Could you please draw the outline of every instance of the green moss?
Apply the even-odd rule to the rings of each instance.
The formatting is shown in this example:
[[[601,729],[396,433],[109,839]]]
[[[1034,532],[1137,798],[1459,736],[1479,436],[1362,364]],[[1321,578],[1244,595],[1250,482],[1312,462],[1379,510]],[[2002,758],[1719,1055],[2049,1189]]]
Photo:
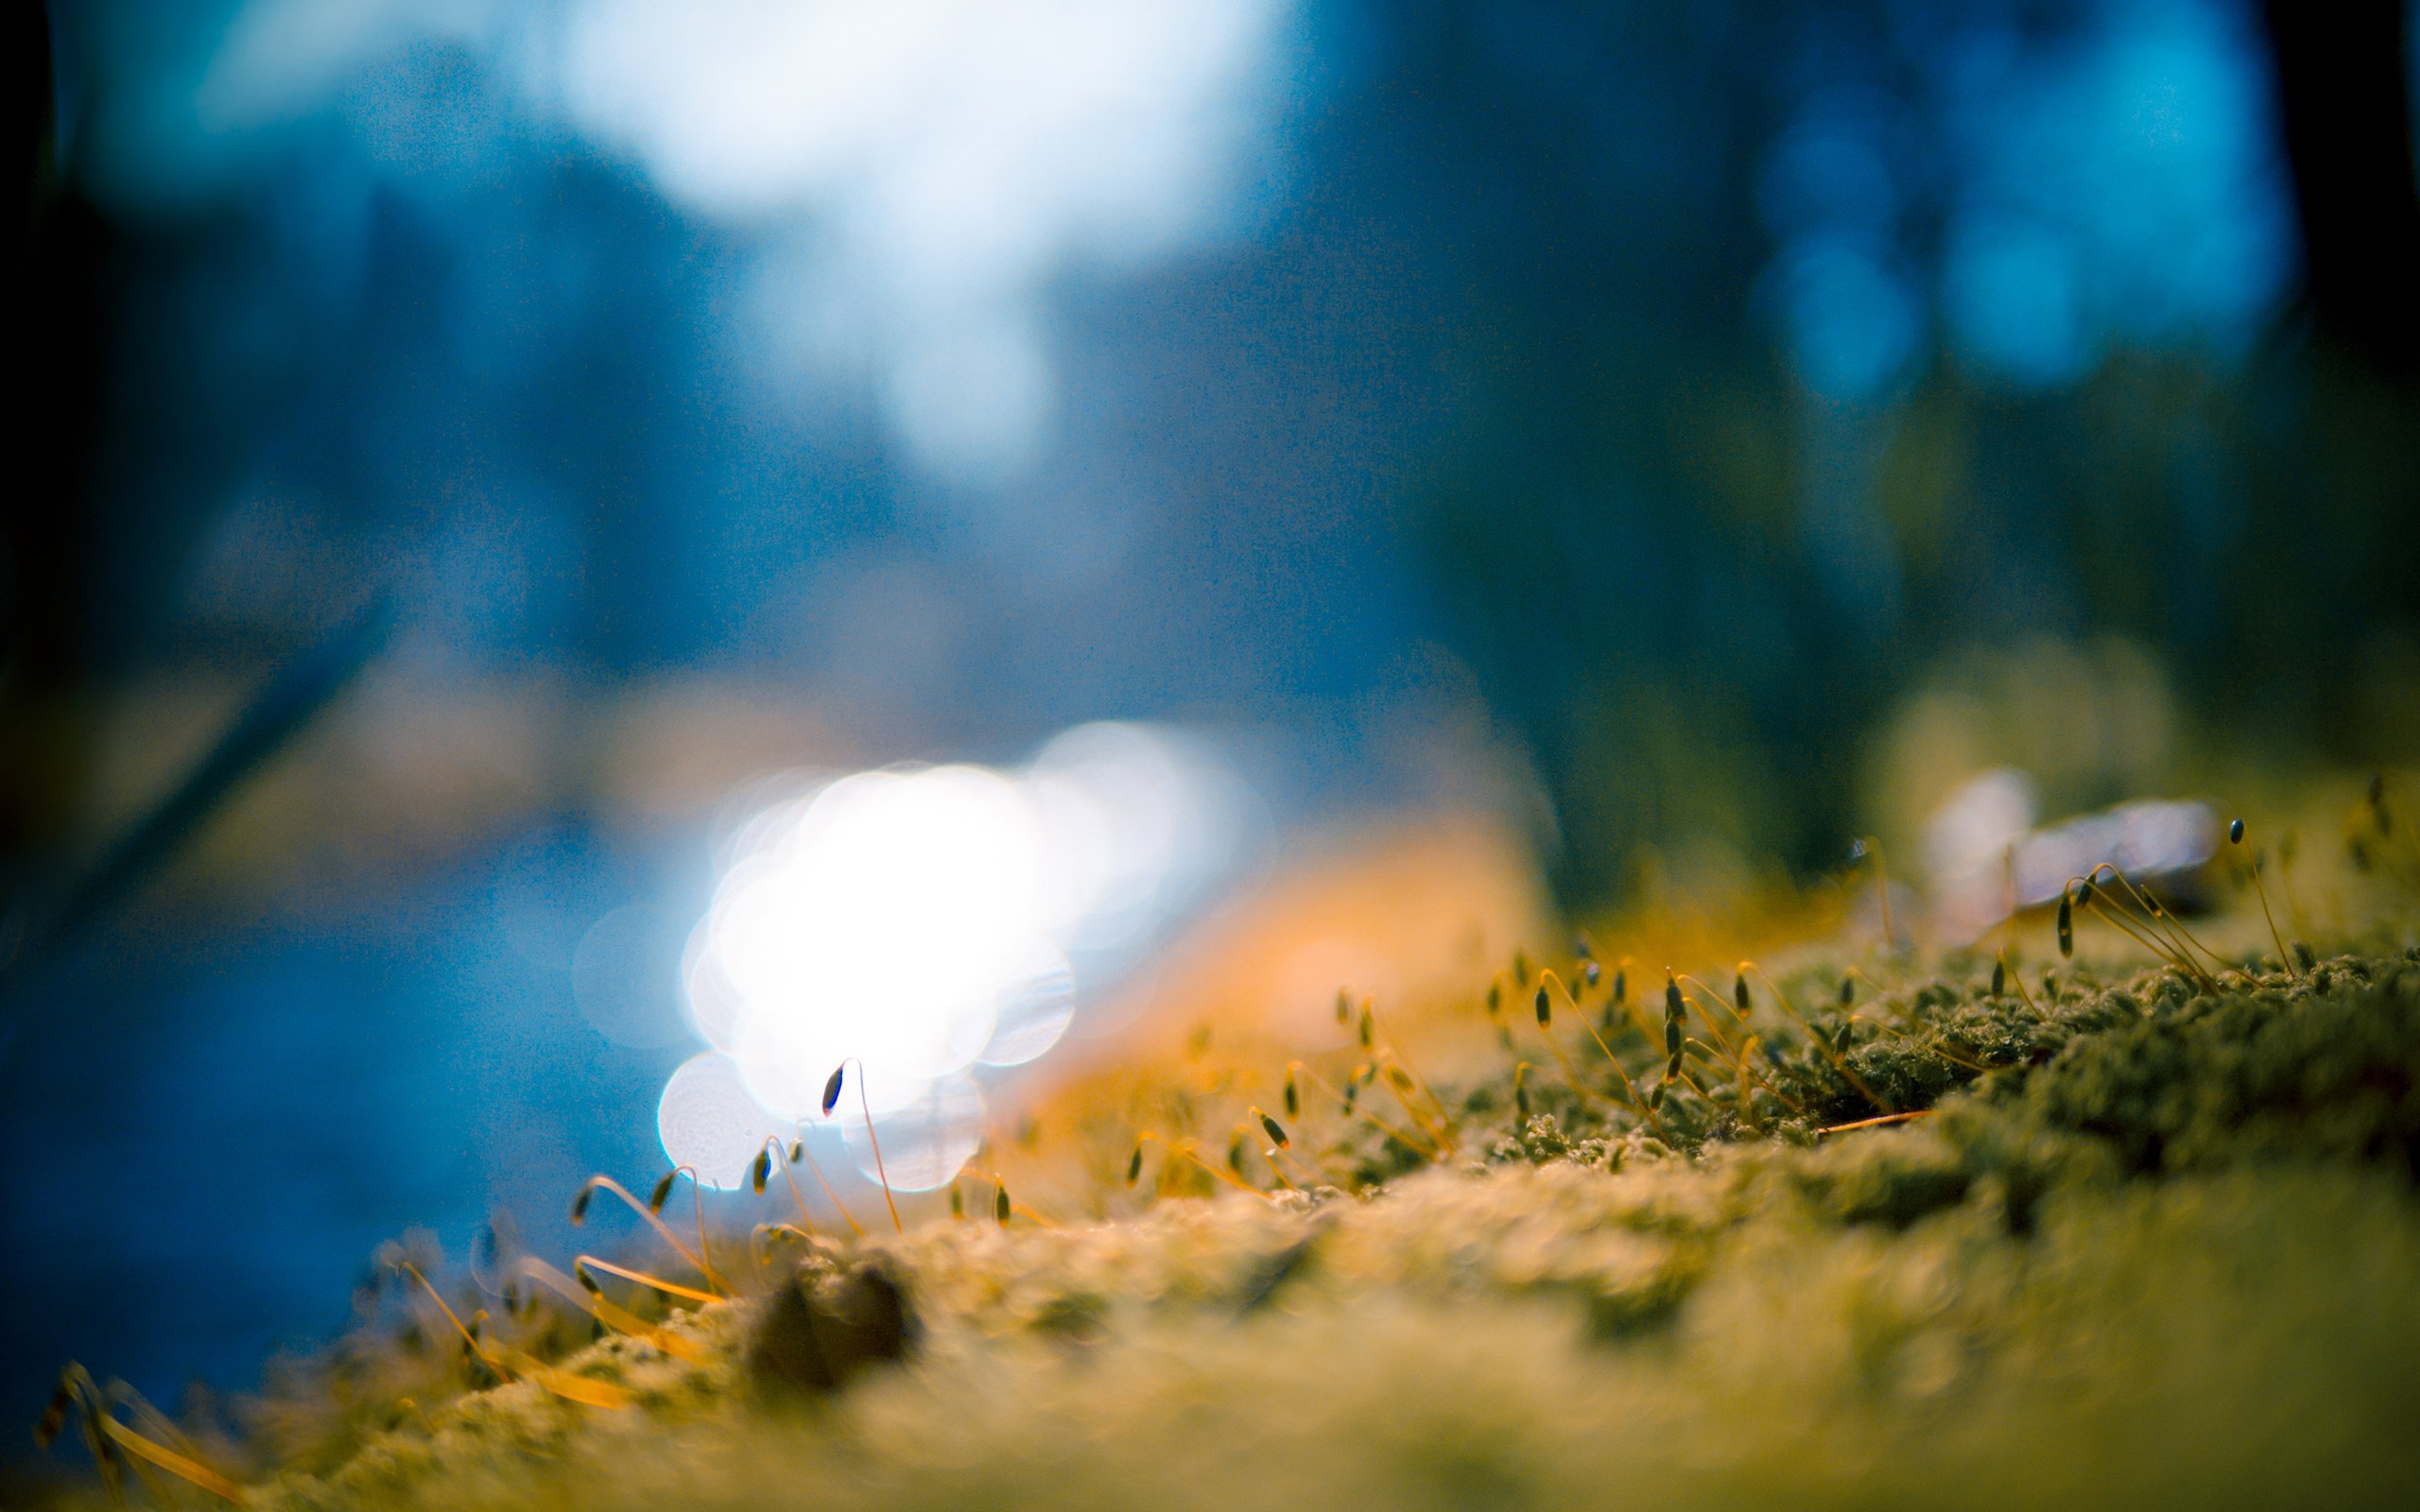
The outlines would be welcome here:
[[[1769,1094],[1674,1087],[1658,1131],[1614,1091],[1533,1083],[1525,1117],[1506,1076],[1447,1091],[1465,1119],[1462,1163],[1409,1170],[1366,1133],[1335,1149],[1328,1170],[1388,1177],[1365,1191],[1163,1200],[1139,1218],[1062,1229],[946,1222],[867,1243],[907,1287],[921,1341],[906,1363],[872,1365],[835,1392],[771,1400],[735,1388],[746,1310],[722,1304],[674,1320],[711,1353],[691,1365],[630,1341],[591,1348],[567,1363],[643,1387],[637,1409],[596,1413],[518,1384],[465,1395],[315,1475],[296,1469],[262,1487],[263,1506],[928,1507],[1691,1506],[2331,1504],[2407,1499],[2420,1458],[2407,1415],[2420,1389],[2420,963],[2374,950],[2211,989],[2170,971],[2100,983],[2070,968],[2056,998],[1986,995],[1977,974],[1957,970],[1806,1016],[1840,1061],[1776,1019]],[[1874,1113],[1925,1115],[1892,1126],[1818,1133]]]

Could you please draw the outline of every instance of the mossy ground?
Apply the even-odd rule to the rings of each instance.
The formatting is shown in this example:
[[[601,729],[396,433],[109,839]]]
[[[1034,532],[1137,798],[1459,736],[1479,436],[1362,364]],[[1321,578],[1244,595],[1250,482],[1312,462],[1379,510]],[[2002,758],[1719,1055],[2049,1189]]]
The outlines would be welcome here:
[[[909,1357],[807,1395],[751,1377],[752,1302],[658,1313],[689,1359],[631,1337],[555,1349],[569,1371],[627,1388],[629,1408],[580,1407],[525,1379],[288,1434],[251,1497],[260,1506],[1341,1507],[1345,1506],[2409,1504],[2420,1473],[2420,954],[2389,924],[2299,970],[2254,957],[2211,980],[2174,966],[2098,974],[2065,964],[1993,993],[1986,957],[1868,972],[1855,1006],[1839,1005],[1842,961],[1811,954],[1728,1025],[1718,988],[1688,998],[1689,1070],[1651,1114],[1626,1100],[1663,1072],[1662,1048],[1603,988],[1549,1010],[1600,1020],[1625,1062],[1533,1059],[1526,995],[1462,1021],[1513,1050],[1439,1075],[1433,1122],[1452,1125],[1452,1155],[1423,1158],[1411,1088],[1385,1105],[1403,1138],[1305,1088],[1284,1169],[1305,1190],[1243,1193],[1161,1145],[1137,1194],[1115,1179],[1132,1132],[1082,1160],[1102,1220],[933,1221],[807,1253],[810,1273],[877,1256],[906,1285],[919,1327]],[[1896,1112],[1924,1116],[1830,1134],[1829,1126]],[[1276,1185],[1259,1149],[1235,1174]],[[1372,1062],[1401,1059],[1378,1029]]]

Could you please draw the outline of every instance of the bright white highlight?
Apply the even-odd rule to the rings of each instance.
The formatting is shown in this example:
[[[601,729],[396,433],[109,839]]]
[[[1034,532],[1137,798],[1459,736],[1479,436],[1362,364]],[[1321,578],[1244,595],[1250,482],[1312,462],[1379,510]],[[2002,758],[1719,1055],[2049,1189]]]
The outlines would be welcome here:
[[[701,1185],[727,1191],[747,1183],[749,1168],[769,1139],[786,1137],[786,1127],[765,1113],[750,1095],[738,1067],[729,1057],[708,1052],[692,1057],[673,1072],[660,1098],[658,1115],[659,1139],[670,1163],[693,1167]]]
[[[1232,862],[1247,800],[1233,776],[1186,740],[1141,726],[1093,725],[1061,735],[1021,774],[959,765],[852,774],[766,810],[741,827],[711,906],[690,938],[683,970],[691,1017],[766,1120],[783,1126],[821,1122],[821,1093],[834,1067],[849,1066],[841,1102],[834,1114],[869,1176],[874,1171],[858,1099],[872,1107],[893,1186],[914,1191],[946,1183],[980,1141],[983,1101],[972,1071],[1024,1063],[1048,1051],[1072,1022],[1078,982],[1069,955],[1098,962],[1137,946]]]
[[[990,1040],[1006,995],[1034,977],[1065,970],[1040,923],[1045,849],[1031,812],[1011,782],[977,767],[945,766],[914,773],[873,772],[845,779],[826,788],[725,878],[708,920],[707,967],[718,972],[746,1008],[728,1042],[768,1109],[797,1119],[812,1114],[828,1071],[854,1055],[867,1065],[867,1092],[878,1108],[899,1106],[928,1082],[974,1064]]]
[[[733,301],[750,354],[784,377],[802,360],[870,380],[892,427],[932,473],[976,487],[1021,474],[1048,450],[1062,412],[1049,290],[1072,272],[1127,269],[1232,235],[1261,199],[1262,157],[1283,91],[1291,0],[571,0],[533,7],[494,0],[240,0],[203,75],[187,86],[194,120],[180,131],[134,115],[103,137],[134,145],[102,168],[105,192],[167,204],[235,171],[252,132],[337,106],[372,159],[429,184],[481,175],[480,154],[509,150],[492,129],[429,131],[410,90],[381,92],[414,52],[439,46],[477,60],[488,108],[505,122],[549,117],[628,162],[671,202],[756,241],[755,288]]]
[[[862,1121],[844,1124],[844,1139],[861,1176],[870,1181],[886,1178],[895,1191],[925,1191],[942,1187],[954,1178],[982,1142],[986,1108],[979,1089],[970,1077],[958,1075],[928,1085],[924,1096],[883,1120],[872,1136]],[[882,1142],[879,1161],[873,1145],[876,1136]]]
[[[668,197],[721,220],[799,237],[804,254],[768,284],[765,314],[831,353],[872,365],[895,427],[942,474],[980,483],[1022,472],[1041,452],[1058,413],[1058,379],[1042,333],[1046,285],[1070,266],[1132,265],[1205,239],[1233,213],[1237,163],[1259,130],[1283,0],[1132,4],[1132,0],[582,0],[568,11],[552,83],[567,114],[590,135],[632,152]]]

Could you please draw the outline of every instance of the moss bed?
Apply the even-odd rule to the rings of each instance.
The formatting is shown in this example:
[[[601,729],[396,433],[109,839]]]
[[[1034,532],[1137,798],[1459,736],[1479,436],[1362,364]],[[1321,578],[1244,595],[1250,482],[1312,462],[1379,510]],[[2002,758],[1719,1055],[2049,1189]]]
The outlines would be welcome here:
[[[266,1507],[1253,1507],[2408,1504],[2420,1482],[2420,952],[2380,934],[2331,957],[2201,975],[2173,967],[2101,979],[2077,970],[1992,991],[1987,962],[1949,959],[1842,1006],[1835,969],[1805,964],[1728,1024],[1711,986],[1685,1000],[1685,1071],[1650,1111],[1658,1013],[1557,996],[1548,1012],[1592,1014],[1626,1046],[1566,1077],[1500,1064],[1439,1088],[1430,1110],[1456,1132],[1451,1159],[1428,1159],[1369,1118],[1303,1115],[1288,1163],[1335,1179],[1249,1194],[1156,1155],[1151,1184],[1171,1194],[1100,1222],[943,1221],[789,1251],[769,1294],[648,1312],[648,1333],[529,1345],[562,1375],[615,1387],[612,1410],[493,1370],[363,1411],[263,1436],[246,1501]],[[287,1415],[314,1389],[379,1397],[360,1361],[285,1386]]]

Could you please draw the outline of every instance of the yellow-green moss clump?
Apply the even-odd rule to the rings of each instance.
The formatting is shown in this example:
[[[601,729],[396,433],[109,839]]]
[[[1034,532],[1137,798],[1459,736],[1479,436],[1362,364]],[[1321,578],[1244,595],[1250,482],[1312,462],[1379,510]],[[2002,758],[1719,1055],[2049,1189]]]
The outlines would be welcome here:
[[[561,1368],[627,1388],[631,1406],[599,1411],[519,1381],[404,1414],[334,1463],[273,1475],[250,1494],[263,1507],[996,1507],[1277,1509],[1342,1507],[2406,1504],[2420,1481],[2420,959],[2377,942],[2300,971],[2155,974],[1999,992],[1956,972],[1806,1019],[1738,1092],[1676,1080],[1658,1113],[1499,1074],[1444,1093],[1461,1109],[1462,1155],[1366,1188],[1162,1201],[1140,1215],[1083,1227],[944,1221],[844,1246],[817,1241],[786,1306],[803,1368],[766,1368],[768,1300],[706,1305],[666,1323],[687,1359],[629,1337],[569,1352]],[[1375,1133],[1326,1152],[1339,1173],[1389,1164]],[[904,1322],[848,1287],[871,1268],[904,1296]],[[1828,1125],[1877,1113],[1926,1116],[1818,1137]]]

